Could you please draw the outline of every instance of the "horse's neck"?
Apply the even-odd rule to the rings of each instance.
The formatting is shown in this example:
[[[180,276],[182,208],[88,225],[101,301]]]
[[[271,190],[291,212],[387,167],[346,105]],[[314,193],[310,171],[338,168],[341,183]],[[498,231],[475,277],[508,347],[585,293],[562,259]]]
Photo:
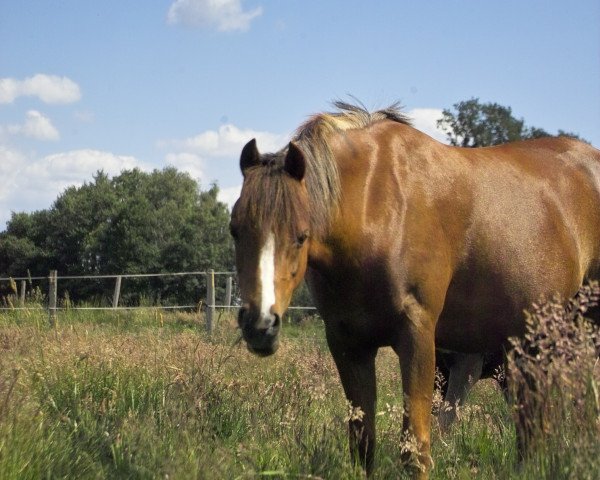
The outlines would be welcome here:
[[[311,244],[309,249],[308,258],[309,267],[318,270],[328,269],[334,264],[334,255],[333,248],[324,241],[316,238],[311,240]]]

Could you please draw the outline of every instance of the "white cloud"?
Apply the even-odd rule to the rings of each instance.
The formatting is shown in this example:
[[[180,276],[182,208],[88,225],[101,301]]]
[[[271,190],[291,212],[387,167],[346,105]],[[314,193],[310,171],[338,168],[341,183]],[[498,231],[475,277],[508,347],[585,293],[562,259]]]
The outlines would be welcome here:
[[[12,135],[21,135],[38,140],[49,141],[55,141],[59,139],[60,135],[58,131],[54,126],[50,120],[41,113],[35,110],[31,110],[27,112],[25,121],[22,125],[15,124],[4,127],[0,126],[0,133]]]
[[[213,130],[208,130],[197,135],[180,140],[172,140],[160,143],[163,145],[169,145],[179,150],[190,152],[194,152],[205,157],[237,157],[246,143],[253,138],[257,139],[259,149],[264,152],[270,152],[278,150],[284,146],[289,139],[289,135],[274,134],[274,133],[249,129],[241,129],[231,124],[227,124],[221,126],[217,131]]]
[[[239,197],[241,192],[241,184],[236,186],[224,188],[219,190],[218,196],[218,200],[228,205],[230,210]]]
[[[192,178],[200,182],[204,181],[205,174],[203,169],[204,165],[203,159],[196,154],[183,152],[184,153],[170,153],[166,155],[166,163],[180,170],[189,173]]]
[[[4,104],[11,103],[20,95],[20,81],[10,78],[0,78],[0,104]]]
[[[0,78],[0,104],[7,104],[12,103],[18,98],[22,96],[30,96],[37,97],[45,103],[52,104],[64,104],[76,102],[81,99],[81,92],[79,86],[69,78],[43,74],[39,74],[20,80],[12,78]]]
[[[276,134],[271,132],[248,129],[243,129],[231,124],[221,125],[218,130],[207,130],[189,138],[165,140],[158,142],[159,147],[173,150],[165,155],[165,159],[167,163],[189,173],[192,177],[203,182],[215,180],[207,174],[207,170],[213,171],[213,167],[217,164],[225,162],[235,166],[235,171],[239,172],[237,165],[241,151],[245,144],[252,139],[256,138],[260,152],[275,152],[285,146],[290,139],[290,134]],[[241,185],[221,187],[219,191],[219,199],[231,207],[239,195]],[[227,177],[231,183],[232,177]]]
[[[6,198],[16,189],[15,180],[19,173],[20,169],[26,162],[26,157],[17,151],[13,150],[0,144],[0,203]],[[2,217],[4,212],[0,212],[0,217]]]
[[[438,128],[436,123],[438,119],[442,118],[442,109],[424,108],[416,108],[407,112],[407,114],[411,119],[414,127],[441,142],[447,143],[446,135],[444,131]]]
[[[167,22],[171,25],[181,25],[192,27],[215,28],[220,31],[244,31],[248,30],[252,21],[262,14],[262,6],[245,12],[242,7],[242,0],[177,0],[170,6],[167,16]]]
[[[38,159],[28,158],[21,153],[7,148],[0,145],[0,229],[10,217],[10,211],[29,211],[49,208],[54,200],[68,187],[73,185],[79,186],[86,182],[92,181],[92,177],[98,170],[102,170],[110,176],[119,175],[123,169],[139,168],[148,171],[152,168],[131,156],[118,155],[108,152],[88,149],[71,151],[54,154]]]
[[[103,170],[108,176],[117,175],[123,170],[137,167],[144,168],[143,164],[134,157],[113,154],[113,153],[89,149],[83,149],[49,155],[26,166],[23,170],[23,176],[32,178],[29,180],[23,180],[29,184],[36,184],[40,182],[49,183],[63,189],[71,185],[80,185],[87,181],[91,180],[93,174],[99,170]]]

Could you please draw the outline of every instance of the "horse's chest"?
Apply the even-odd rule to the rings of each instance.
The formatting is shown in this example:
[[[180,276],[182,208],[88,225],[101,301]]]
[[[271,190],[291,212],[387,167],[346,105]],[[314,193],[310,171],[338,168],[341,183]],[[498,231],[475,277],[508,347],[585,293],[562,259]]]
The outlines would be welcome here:
[[[368,343],[379,346],[390,345],[397,336],[398,320],[399,315],[389,294],[391,286],[384,285],[380,282],[373,282],[360,272],[348,272],[344,275],[326,278],[320,275],[309,275],[309,285],[318,308],[328,328],[349,343]]]

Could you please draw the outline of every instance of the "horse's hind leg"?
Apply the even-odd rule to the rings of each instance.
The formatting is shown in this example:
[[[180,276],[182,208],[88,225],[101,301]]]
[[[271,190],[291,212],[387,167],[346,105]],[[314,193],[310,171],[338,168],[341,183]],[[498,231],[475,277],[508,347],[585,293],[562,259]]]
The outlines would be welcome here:
[[[594,305],[590,307],[589,307],[587,311],[584,314],[585,317],[591,319],[592,323],[599,327],[600,327],[600,305]]]
[[[356,462],[362,465],[368,475],[372,474],[374,463],[375,437],[375,414],[376,392],[375,360],[377,349],[348,349],[330,332],[327,336],[329,347],[335,361],[346,396],[352,407],[349,420],[349,441],[351,457]]]
[[[475,354],[449,353],[451,354],[445,354],[451,356],[448,372],[447,387],[446,393],[444,397],[444,404],[441,408],[439,415],[439,421],[440,427],[444,432],[453,423],[457,415],[457,408],[463,405],[469,392],[474,384],[480,379],[483,365],[483,354]]]

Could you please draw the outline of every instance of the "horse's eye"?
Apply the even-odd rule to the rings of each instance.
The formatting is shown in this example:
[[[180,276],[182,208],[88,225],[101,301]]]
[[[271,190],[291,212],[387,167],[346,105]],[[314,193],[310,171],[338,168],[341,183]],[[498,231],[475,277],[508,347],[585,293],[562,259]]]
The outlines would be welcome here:
[[[309,233],[307,230],[298,235],[298,236],[296,240],[296,243],[298,247],[301,247],[309,237]]]

